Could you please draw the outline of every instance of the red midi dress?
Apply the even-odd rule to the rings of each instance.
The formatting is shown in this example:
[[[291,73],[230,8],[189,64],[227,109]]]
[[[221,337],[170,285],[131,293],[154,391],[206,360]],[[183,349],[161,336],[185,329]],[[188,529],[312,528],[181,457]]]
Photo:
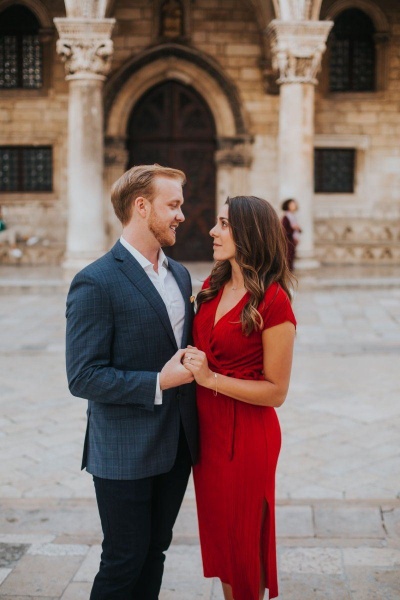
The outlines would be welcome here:
[[[234,600],[258,600],[260,576],[260,547],[270,599],[278,596],[274,509],[275,473],[281,442],[280,425],[274,408],[247,404],[219,393],[215,396],[212,390],[197,386],[200,440],[200,458],[194,469],[194,476],[204,573],[205,577],[218,577],[233,588]],[[206,354],[210,369],[220,374],[247,380],[263,380],[263,361],[262,332],[252,332],[247,338],[242,332],[240,314],[249,297],[248,292],[235,307],[214,324],[217,307],[223,292],[223,287],[214,299],[201,305],[194,321],[194,344]],[[264,329],[289,321],[296,324],[289,298],[279,285],[272,283],[258,309],[264,320]]]

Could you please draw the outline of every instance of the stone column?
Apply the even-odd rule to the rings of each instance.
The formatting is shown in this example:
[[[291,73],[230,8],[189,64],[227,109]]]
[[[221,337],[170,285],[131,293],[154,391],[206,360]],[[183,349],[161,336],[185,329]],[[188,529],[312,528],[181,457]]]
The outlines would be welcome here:
[[[103,83],[110,68],[113,51],[113,44],[110,38],[115,19],[95,19],[61,18],[54,21],[60,36],[57,42],[57,50],[65,64],[69,89],[68,146],[68,217],[67,246],[64,267],[68,276],[82,268],[100,256],[105,251],[106,237],[103,201],[103,167],[104,159],[103,104],[102,93]]]
[[[297,254],[299,259],[296,263],[296,267],[305,269],[319,266],[314,255],[313,205],[314,185],[314,87],[317,82],[316,76],[320,68],[321,59],[326,47],[325,43],[333,23],[316,21],[285,21],[273,20],[267,28],[267,34],[270,40],[274,67],[279,72],[280,98],[279,129],[279,191],[280,201],[292,197],[299,202],[299,218],[303,231]]]
[[[104,205],[106,224],[107,244],[107,248],[111,247],[122,233],[122,226],[114,212],[110,197],[110,191],[113,184],[127,169],[129,154],[127,148],[125,137],[107,137],[105,141],[105,162],[104,185]]]
[[[248,194],[248,184],[249,172],[252,160],[251,153],[251,144],[252,140],[247,136],[230,138],[218,138],[218,148],[215,154],[215,158],[217,169],[217,204],[216,208],[217,214],[225,202],[228,196],[230,197]]]

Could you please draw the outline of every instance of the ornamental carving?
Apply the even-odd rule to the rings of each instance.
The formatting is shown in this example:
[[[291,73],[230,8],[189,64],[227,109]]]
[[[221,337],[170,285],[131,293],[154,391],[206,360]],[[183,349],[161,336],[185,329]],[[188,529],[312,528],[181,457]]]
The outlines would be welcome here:
[[[352,263],[397,263],[400,259],[400,224],[398,220],[351,219],[332,219],[326,220],[320,219],[315,222],[315,238],[317,258],[322,262],[339,264]]]
[[[113,53],[113,43],[110,37],[114,19],[93,20],[65,19],[54,19],[61,38],[57,41],[56,50],[65,64],[67,79],[77,79],[88,78],[104,80],[110,70]]]
[[[215,154],[215,160],[218,166],[243,167],[250,167],[252,162],[252,148],[251,150],[252,139],[248,136],[239,136],[241,137],[229,138],[218,138],[218,148]]]
[[[104,152],[105,164],[107,167],[114,166],[120,166],[124,171],[128,162],[129,156],[126,146],[126,137],[112,137],[108,136],[105,140],[105,150]]]
[[[72,76],[95,76],[104,79],[111,67],[111,61],[113,53],[113,42],[110,40],[103,40],[84,42],[82,41],[78,42],[70,40],[61,39],[57,41],[56,49],[61,58],[65,63],[65,67],[68,78]]]
[[[322,56],[326,48],[326,41],[333,22],[307,21],[283,21],[273,20],[266,30],[271,46],[273,68],[279,72],[278,83],[318,83],[316,78],[321,66]]]

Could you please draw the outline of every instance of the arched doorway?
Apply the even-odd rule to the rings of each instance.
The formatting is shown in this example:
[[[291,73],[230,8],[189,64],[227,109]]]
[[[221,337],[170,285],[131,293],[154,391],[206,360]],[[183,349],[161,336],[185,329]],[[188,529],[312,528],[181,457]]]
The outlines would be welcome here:
[[[205,261],[212,260],[212,246],[209,231],[215,222],[216,176],[214,157],[216,146],[216,135],[214,119],[205,101],[193,88],[176,81],[172,80],[157,85],[144,94],[133,109],[128,126],[128,135],[129,169],[132,165],[157,163],[183,170],[187,177],[184,193],[185,203],[183,208],[186,219],[184,223],[179,227],[175,246],[168,248],[166,253],[175,259],[189,261]]]

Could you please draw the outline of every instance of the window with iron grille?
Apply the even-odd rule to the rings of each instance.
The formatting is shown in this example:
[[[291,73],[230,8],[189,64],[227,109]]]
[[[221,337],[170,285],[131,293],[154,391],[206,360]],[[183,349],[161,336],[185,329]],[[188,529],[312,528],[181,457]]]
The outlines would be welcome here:
[[[373,91],[375,87],[375,45],[374,40],[375,28],[370,18],[362,11],[358,9],[348,9],[341,13],[336,20],[329,39],[330,58],[329,65],[330,90],[334,92],[356,92]]]
[[[317,148],[314,152],[314,189],[315,193],[354,193],[355,165],[355,156],[356,152],[354,148]]]
[[[9,7],[0,13],[0,89],[37,89],[43,86],[42,68],[42,49],[39,37],[40,24],[31,11],[23,6],[18,5]]]
[[[2,146],[0,149],[0,192],[52,192],[52,148],[48,146],[35,147],[31,146]]]

